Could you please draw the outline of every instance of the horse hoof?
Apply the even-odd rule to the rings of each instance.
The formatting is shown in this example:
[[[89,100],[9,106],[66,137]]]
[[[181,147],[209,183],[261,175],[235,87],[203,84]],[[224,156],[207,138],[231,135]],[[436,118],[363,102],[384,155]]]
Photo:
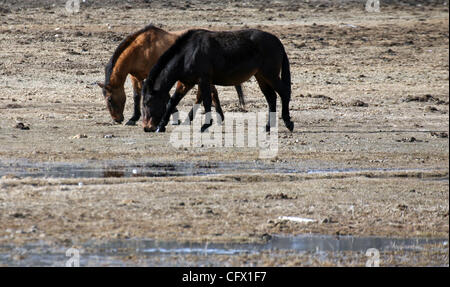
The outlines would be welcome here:
[[[135,126],[136,125],[136,121],[130,120],[124,125],[131,126]]]
[[[161,133],[166,131],[166,128],[164,127],[159,127],[156,129],[156,133]]]
[[[212,124],[204,124],[201,128],[201,133],[205,132]]]
[[[266,132],[269,133],[270,133],[270,126],[268,125],[266,125]]]
[[[294,122],[290,121],[292,122],[287,123],[286,126],[289,130],[291,132],[293,132],[294,128]]]

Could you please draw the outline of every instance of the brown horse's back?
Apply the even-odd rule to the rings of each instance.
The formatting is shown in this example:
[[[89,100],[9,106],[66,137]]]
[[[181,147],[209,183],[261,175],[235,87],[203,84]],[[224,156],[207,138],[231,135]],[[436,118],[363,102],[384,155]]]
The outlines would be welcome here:
[[[152,29],[138,36],[135,41],[131,44],[129,48],[123,56],[124,60],[128,61],[127,65],[130,67],[130,73],[141,81],[145,79],[150,69],[155,65],[159,58],[176,40],[181,32],[177,31],[172,33],[159,29]]]

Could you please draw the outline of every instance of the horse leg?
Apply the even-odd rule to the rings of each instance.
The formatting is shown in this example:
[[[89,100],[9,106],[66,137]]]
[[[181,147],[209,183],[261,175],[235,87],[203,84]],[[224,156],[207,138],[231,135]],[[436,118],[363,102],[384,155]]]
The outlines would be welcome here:
[[[274,114],[272,113],[276,113],[276,95],[275,91],[264,79],[264,78],[258,75],[255,75],[256,78],[259,86],[265,97],[268,104],[269,112],[268,121],[266,125],[266,132],[270,132],[271,125],[271,118]],[[275,121],[272,121],[273,125]]]
[[[199,90],[198,90],[195,103],[194,102],[194,106],[190,111],[188,115],[188,119],[186,119],[185,123],[186,125],[190,125],[191,124],[198,109],[198,105],[202,103],[203,99],[201,95],[201,91]]]
[[[175,93],[182,94],[183,94],[183,98],[187,93],[188,91],[192,89],[193,85],[187,85],[183,84],[180,82],[178,82],[177,85]],[[173,111],[172,116],[173,114],[173,120],[172,125],[180,125],[181,123],[181,119],[180,121],[179,116],[177,108],[176,107]]]
[[[179,125],[181,124],[181,120],[179,118],[178,110],[179,109],[175,108],[172,113],[172,125]]]
[[[186,95],[187,93],[192,87],[187,86],[183,84],[180,82],[178,82],[176,87],[175,94],[177,93],[180,94]],[[172,121],[172,125],[180,125],[181,123],[179,116],[178,109],[176,108],[174,108],[172,112],[172,117],[173,117]]]
[[[220,104],[220,101],[218,97],[218,92],[214,85],[211,86],[212,94],[211,92],[212,102],[213,104],[216,110],[216,111],[219,115],[221,119],[221,122],[225,121],[224,120],[224,114]]]
[[[209,80],[204,79],[200,79],[199,85],[199,89],[201,93],[203,100],[203,104],[205,112],[205,124],[202,125],[201,130],[202,133],[206,131],[212,124],[211,109],[212,102],[211,93],[211,85]]]
[[[289,108],[289,104],[291,96],[290,89],[283,83],[281,79],[277,77],[273,82],[273,87],[278,94],[280,95],[282,104],[282,118],[284,122],[286,127],[292,132],[294,128],[294,124],[291,120]]]
[[[131,75],[131,79],[133,88],[134,109],[134,114],[126,124],[127,125],[136,125],[136,122],[140,119],[141,113],[140,105],[141,101],[141,96],[142,82],[137,79],[136,77],[132,76]]]
[[[221,118],[222,122],[224,121],[224,115],[220,105],[220,102],[218,98],[218,94],[217,90],[214,85],[211,85],[211,90],[212,104],[215,107]],[[189,118],[189,123],[191,123],[192,122],[199,105],[203,102],[202,90],[199,88],[196,99],[195,105],[190,111],[188,116]]]
[[[244,111],[245,111],[245,103],[244,96],[242,88],[242,86],[240,85],[236,86],[235,87],[236,91],[238,95],[239,101],[239,105],[241,110]]]
[[[171,114],[175,112],[176,111],[176,107],[181,100],[193,86],[191,85],[186,85],[179,82],[178,82],[176,90],[174,94],[169,100],[166,110],[160,122],[156,131],[157,132],[165,132],[167,124],[168,124]]]

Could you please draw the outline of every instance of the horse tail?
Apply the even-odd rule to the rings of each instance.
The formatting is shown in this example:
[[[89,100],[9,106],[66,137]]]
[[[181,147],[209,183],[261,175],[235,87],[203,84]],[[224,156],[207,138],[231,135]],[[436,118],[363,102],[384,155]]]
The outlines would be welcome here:
[[[286,85],[286,87],[288,90],[289,96],[291,93],[291,79],[290,66],[289,62],[288,57],[284,49],[283,50],[283,56],[281,74],[281,78],[282,82]]]

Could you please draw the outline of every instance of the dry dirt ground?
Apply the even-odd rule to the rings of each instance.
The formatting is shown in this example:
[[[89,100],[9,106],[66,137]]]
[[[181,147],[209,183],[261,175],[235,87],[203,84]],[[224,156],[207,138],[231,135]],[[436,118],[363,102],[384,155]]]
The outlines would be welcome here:
[[[408,237],[449,237],[448,135],[449,127],[449,17],[447,4],[442,1],[381,1],[380,13],[366,13],[363,1],[87,1],[81,4],[79,13],[71,15],[64,8],[64,1],[0,2],[0,164],[16,161],[76,163],[118,161],[131,165],[136,162],[262,162],[267,165],[281,163],[293,166],[307,166],[311,161],[323,169],[333,167],[351,172],[283,173],[242,170],[229,174],[175,177],[93,178],[87,179],[18,177],[13,174],[4,174],[0,181],[0,244],[20,244],[41,240],[69,246],[92,239],[143,238],[203,242],[234,242],[261,241],[269,234],[302,234],[309,233],[346,235]],[[93,82],[104,80],[104,66],[124,36],[150,23],[171,30],[200,27],[216,30],[228,30],[249,27],[262,29],[276,34],[285,46],[291,63],[292,87],[291,114],[296,125],[293,134],[280,124],[278,156],[271,160],[259,160],[257,148],[176,148],[169,144],[171,126],[166,134],[146,134],[140,125],[133,127],[112,124],[99,88]],[[266,103],[254,79],[243,85],[249,112],[267,111]],[[448,245],[445,253],[424,256],[413,262],[389,261],[393,265],[448,265]],[[237,96],[231,87],[217,87],[224,112],[239,112]],[[270,261],[270,254],[262,254],[256,262],[267,265],[304,265],[302,258],[279,257]],[[281,216],[297,216],[317,220],[311,224],[277,220]],[[128,100],[125,115],[126,119],[132,115],[132,93],[129,81],[125,84]],[[194,90],[180,103],[180,110],[188,111],[195,97]],[[236,266],[252,259],[237,257]],[[347,265],[359,265],[357,259]],[[20,129],[19,122],[30,129]],[[309,265],[322,265],[315,261]]]

